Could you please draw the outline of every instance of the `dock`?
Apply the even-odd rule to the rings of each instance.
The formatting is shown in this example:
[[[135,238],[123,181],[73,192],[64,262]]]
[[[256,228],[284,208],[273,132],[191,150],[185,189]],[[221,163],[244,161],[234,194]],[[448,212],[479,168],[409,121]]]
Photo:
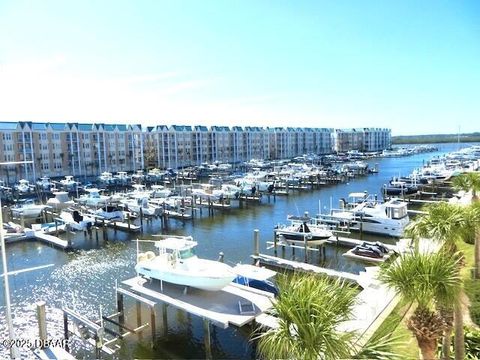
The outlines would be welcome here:
[[[161,285],[160,281],[149,281],[141,277],[135,277],[122,282],[123,285],[128,286],[130,291],[151,298],[189,313],[203,318],[224,329],[232,325],[239,327],[252,322],[256,317],[272,307],[272,301],[274,294],[233,283],[218,291],[213,292],[190,288],[185,294],[184,287],[164,282]]]
[[[306,263],[298,262],[264,254],[259,254],[257,255],[250,255],[254,260],[259,262],[261,266],[262,265],[271,266],[284,269],[316,273],[347,280],[351,282],[358,283],[359,275],[354,274],[346,272],[334,270],[332,269],[324,268]]]
[[[47,244],[63,249],[67,249],[71,246],[69,242],[65,240],[63,240],[55,236],[47,234],[41,231],[38,231],[33,233],[33,237],[36,239],[41,241]]]

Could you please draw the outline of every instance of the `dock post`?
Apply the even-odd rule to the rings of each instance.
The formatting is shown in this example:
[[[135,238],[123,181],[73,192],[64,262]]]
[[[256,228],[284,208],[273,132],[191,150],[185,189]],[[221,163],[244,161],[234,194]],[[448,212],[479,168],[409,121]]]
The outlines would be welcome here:
[[[152,346],[154,343],[156,332],[156,319],[155,310],[154,306],[151,306],[150,309],[150,323],[152,339]]]
[[[55,234],[58,238],[58,223],[56,219],[54,219],[55,225]]]
[[[136,313],[137,323],[137,327],[140,327],[141,325],[141,302],[137,300],[136,303]]]
[[[192,196],[191,207],[191,214],[193,220],[194,217],[194,207],[196,203],[196,196],[194,195]]]
[[[260,230],[256,229],[254,231],[254,255],[257,256],[259,255],[259,231]]]
[[[43,341],[47,340],[47,336],[46,315],[46,305],[45,301],[40,301],[36,303],[37,311],[37,317],[39,329],[39,339]]]
[[[131,228],[131,223],[130,212],[127,212],[127,224],[129,232],[130,232]]]
[[[66,312],[64,310],[63,314],[64,330],[65,349],[68,353],[69,351],[69,338],[68,321],[68,317]]]
[[[116,293],[117,297],[117,311],[119,314],[118,316],[119,324],[124,324],[125,320],[124,309],[123,294],[119,294],[118,292]],[[121,331],[123,330],[121,326],[119,326],[119,333],[123,332]]]
[[[25,221],[23,213],[22,212],[21,219],[21,227],[24,228],[25,228]]]
[[[205,355],[206,360],[207,359],[212,359],[211,343],[210,328],[210,324],[208,319],[204,318],[203,320],[204,334]]]
[[[308,250],[307,237],[305,233],[304,238],[304,262],[307,263],[308,263]]]
[[[139,214],[140,216],[140,224],[143,232],[143,210],[141,206],[140,208]]]
[[[168,320],[167,305],[168,304],[164,303],[162,305],[162,312],[163,330],[163,336],[166,336],[168,332]]]

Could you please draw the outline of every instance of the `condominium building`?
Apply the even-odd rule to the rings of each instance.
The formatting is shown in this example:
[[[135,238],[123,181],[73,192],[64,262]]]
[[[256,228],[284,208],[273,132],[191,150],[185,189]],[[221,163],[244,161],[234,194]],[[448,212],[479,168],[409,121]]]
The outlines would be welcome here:
[[[346,152],[352,150],[356,150],[364,152],[370,152],[381,151],[391,147],[391,130],[384,128],[353,128],[349,129],[336,129],[334,132],[334,148],[336,152]]]
[[[214,162],[238,163],[252,159],[285,159],[308,153],[321,154],[330,154],[334,149],[341,152],[355,149],[363,151],[378,151],[390,147],[390,130],[373,128],[338,130],[327,128],[303,128],[295,127],[283,128],[204,126],[161,125],[143,128],[139,125],[111,124],[54,123],[42,122],[0,122],[0,162],[14,162],[27,161],[27,164],[2,165],[0,169],[0,177],[10,183],[21,178],[32,180],[42,176],[54,177],[67,175],[95,177],[103,172],[133,171],[154,168],[180,168]]]

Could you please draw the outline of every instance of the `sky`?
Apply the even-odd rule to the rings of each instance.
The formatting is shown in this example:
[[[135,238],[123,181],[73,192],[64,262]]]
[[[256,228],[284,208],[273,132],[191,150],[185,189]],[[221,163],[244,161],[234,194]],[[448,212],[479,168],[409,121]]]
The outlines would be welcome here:
[[[361,0],[301,1],[224,0],[168,1],[156,0],[48,1],[0,0],[0,121],[16,121],[85,122],[195,125],[329,127],[338,128],[361,127],[388,127],[396,135],[470,132],[480,130],[480,1],[404,0]]]

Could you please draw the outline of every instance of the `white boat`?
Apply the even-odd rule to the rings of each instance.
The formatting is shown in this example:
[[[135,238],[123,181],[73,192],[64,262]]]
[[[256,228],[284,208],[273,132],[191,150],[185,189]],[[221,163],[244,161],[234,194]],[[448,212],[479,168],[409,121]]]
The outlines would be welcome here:
[[[124,211],[118,207],[114,206],[105,206],[101,208],[96,210],[95,213],[96,216],[99,216],[107,220],[116,221],[123,221],[124,219]]]
[[[80,204],[93,207],[98,207],[105,204],[111,200],[111,196],[100,195],[100,190],[95,188],[91,188],[93,189],[87,189],[85,190],[89,193],[86,195],[84,195],[77,199]]]
[[[127,174],[127,172],[121,171],[119,171],[114,177],[115,181],[120,185],[126,185],[130,182],[130,178]]]
[[[41,213],[47,206],[45,205],[39,205],[35,204],[33,200],[29,199],[28,199],[21,202],[17,203],[17,205],[11,209],[13,214],[13,215],[17,217],[22,216],[26,218],[34,218],[38,217]]]
[[[220,290],[232,282],[236,276],[233,268],[226,264],[217,261],[198,258],[195,254],[195,249],[197,242],[193,241],[191,237],[170,237],[163,240],[155,241],[155,245],[158,249],[158,256],[151,251],[137,255],[137,264],[135,269],[138,274],[151,279],[155,279],[179,285],[191,287],[209,291],[216,291]]]
[[[20,193],[28,193],[34,190],[34,186],[30,184],[28,180],[24,179],[20,179],[18,184],[15,186],[16,190]]]
[[[91,228],[94,224],[94,219],[87,216],[82,215],[78,210],[66,209],[60,213],[60,217],[71,230],[85,231]]]
[[[78,182],[74,180],[74,177],[69,175],[66,175],[64,179],[60,180],[60,183],[66,190],[71,191],[69,190],[74,190],[78,184]]]
[[[139,195],[133,198],[124,200],[122,202],[123,205],[127,207],[129,211],[139,214],[141,210],[144,215],[151,216],[157,216],[161,215],[162,210],[160,207],[150,206],[148,197]]]
[[[99,177],[99,181],[106,185],[112,184],[116,181],[115,180],[113,177],[112,173],[108,172],[103,172]]]
[[[53,185],[49,177],[45,176],[43,176],[37,181],[37,185],[42,189],[45,191],[49,191],[50,189]]]
[[[62,191],[57,191],[59,192],[54,192],[55,197],[47,199],[47,205],[57,210],[61,210],[70,207],[74,205],[74,201],[69,199],[68,194],[68,192]]]
[[[331,220],[354,225],[351,229],[360,229],[364,232],[374,233],[396,237],[402,237],[405,226],[409,223],[409,218],[407,210],[407,203],[396,198],[383,203],[378,202],[375,198],[373,198],[366,193],[351,193],[349,196],[350,201],[346,203],[344,209],[332,209],[330,216]]]
[[[173,192],[169,189],[161,185],[152,185],[150,194],[151,198],[165,198],[171,195],[172,193]]]
[[[275,228],[275,232],[277,236],[281,236],[288,242],[304,242],[305,240],[310,244],[321,243],[328,239],[334,234],[324,225],[311,223],[309,218],[290,216],[288,219],[292,222],[288,225],[277,225]]]

